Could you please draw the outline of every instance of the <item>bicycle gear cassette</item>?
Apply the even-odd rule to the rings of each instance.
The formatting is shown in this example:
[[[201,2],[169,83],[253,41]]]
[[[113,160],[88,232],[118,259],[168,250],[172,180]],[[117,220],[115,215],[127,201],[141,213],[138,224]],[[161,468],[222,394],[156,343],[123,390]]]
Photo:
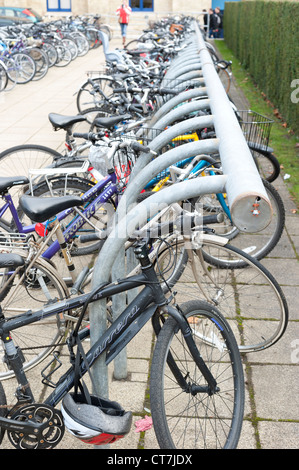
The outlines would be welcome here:
[[[20,421],[20,429],[11,430],[7,432],[10,441],[15,448],[20,449],[47,449],[54,448],[61,440],[64,434],[65,427],[61,413],[52,407],[44,404],[32,404],[21,407],[11,417],[12,420]]]

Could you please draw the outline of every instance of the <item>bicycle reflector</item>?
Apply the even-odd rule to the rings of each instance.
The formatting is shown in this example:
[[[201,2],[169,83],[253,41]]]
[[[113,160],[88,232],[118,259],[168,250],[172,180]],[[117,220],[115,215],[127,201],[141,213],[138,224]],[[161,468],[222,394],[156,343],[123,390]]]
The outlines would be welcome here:
[[[44,237],[48,235],[48,230],[45,225],[41,223],[37,223],[35,226],[35,231],[39,236]]]

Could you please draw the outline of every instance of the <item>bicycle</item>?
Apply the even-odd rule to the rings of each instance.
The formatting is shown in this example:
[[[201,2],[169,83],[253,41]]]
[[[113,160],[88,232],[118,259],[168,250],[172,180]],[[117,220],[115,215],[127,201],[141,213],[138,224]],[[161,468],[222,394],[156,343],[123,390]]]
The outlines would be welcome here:
[[[0,211],[0,227],[5,231],[2,236],[7,242],[8,248],[10,236],[18,234],[26,236],[36,232],[36,224],[26,224],[21,220],[22,214],[21,208],[13,203],[16,196],[9,193],[9,188],[21,186],[26,189],[30,186],[29,192],[36,195],[62,196],[68,194],[81,194],[81,211],[76,210],[75,217],[71,217],[71,210],[65,210],[59,211],[58,220],[64,223],[64,238],[70,249],[72,256],[83,256],[92,255],[100,248],[102,241],[79,247],[79,235],[83,233],[92,233],[103,230],[107,225],[109,218],[112,219],[115,208],[115,203],[111,197],[117,196],[120,190],[118,170],[113,165],[113,159],[119,148],[127,146],[136,152],[147,148],[133,141],[123,143],[119,140],[113,144],[106,157],[109,173],[106,178],[102,177],[96,184],[89,180],[70,176],[71,173],[86,172],[89,161],[85,162],[87,166],[56,170],[52,173],[61,173],[64,169],[66,177],[46,177],[47,173],[51,172],[50,168],[45,170],[45,180],[33,188],[29,183],[28,178],[20,177],[3,178],[0,184],[0,191],[4,204]],[[31,246],[32,254],[38,252],[44,259],[51,260],[59,253],[60,247],[58,241],[52,241],[49,235],[41,246]],[[38,233],[44,233],[45,229],[40,228]],[[10,216],[5,218],[7,211],[9,211]],[[38,170],[38,174],[42,176],[42,170]],[[72,282],[67,277],[66,282]],[[60,259],[56,257],[56,263]]]
[[[208,236],[201,240],[201,248],[196,240],[194,251],[188,251],[176,234],[170,235],[174,228],[180,226],[178,222],[172,223],[168,221],[166,225],[168,235],[162,245],[157,239],[157,245],[150,255],[155,264],[158,276],[162,283],[167,282],[164,287],[178,285],[178,279],[187,279],[190,285],[187,289],[183,280],[181,285],[184,295],[201,295],[212,304],[222,307],[228,320],[240,328],[243,316],[245,324],[251,316],[256,320],[248,331],[245,328],[238,340],[239,347],[245,352],[263,349],[275,343],[284,333],[288,320],[288,309],[281,289],[267,270],[255,259],[239,250],[228,245],[228,240],[223,237]],[[16,241],[18,249],[15,253],[20,264],[19,269],[4,266],[0,295],[3,310],[8,315],[18,315],[28,309],[24,305],[30,304],[33,312],[42,303],[50,303],[55,301],[55,297],[60,298],[67,292],[66,284],[58,273],[46,259],[38,257],[28,257],[28,251],[20,251],[22,238]],[[28,350],[23,366],[24,370],[33,367],[46,357],[65,334],[66,323],[62,317],[58,322],[48,323],[42,334],[36,335],[29,330],[17,340]],[[255,310],[249,315],[238,314],[241,310],[237,307],[236,298],[245,300],[245,305],[249,305],[253,290],[262,291],[267,301],[263,311],[264,318],[270,318],[270,322],[265,322],[261,329]],[[23,210],[32,220],[37,216],[31,210],[39,211],[42,207],[45,215],[49,216],[47,210],[61,210],[61,204],[65,203],[65,199],[32,198],[27,196],[27,201]],[[92,272],[88,265],[77,279],[70,254],[66,256],[67,265],[73,268],[73,285],[70,292],[76,292],[85,285]],[[0,380],[11,377],[12,372],[7,369],[5,361],[1,361]],[[92,234],[79,236],[82,244],[86,241],[100,243],[98,238]],[[217,215],[213,217],[200,219],[201,223],[215,223]],[[67,320],[71,323],[77,321],[76,313],[68,313]],[[154,223],[163,217],[163,212],[158,214],[150,223]],[[55,244],[64,243],[63,250],[67,251],[62,235]],[[161,270],[167,272],[166,282],[161,275]],[[31,200],[37,199],[37,203],[30,209]],[[173,209],[169,207],[164,210],[164,216]],[[11,250],[11,239],[6,250]],[[154,236],[158,239],[161,234],[158,233]],[[170,246],[172,255],[167,251]],[[56,229],[60,227],[58,219]],[[190,249],[189,238],[187,242]]]
[[[38,449],[53,448],[61,441],[64,431],[63,416],[55,407],[84,375],[101,354],[106,354],[106,364],[110,363],[122,349],[151,318],[157,338],[151,371],[151,408],[155,432],[160,446],[170,448],[236,448],[241,431],[244,408],[244,381],[241,357],[229,325],[216,308],[205,302],[195,301],[180,306],[174,302],[172,306],[163,292],[154,268],[148,256],[152,239],[148,237],[136,244],[135,254],[141,266],[142,273],[96,288],[90,293],[53,303],[35,312],[28,312],[8,320],[2,310],[0,321],[0,334],[4,344],[6,361],[13,371],[19,385],[16,392],[17,404],[12,407],[7,405],[4,389],[0,382],[0,425],[3,435],[5,430],[11,443],[15,448]],[[21,349],[15,347],[13,337],[15,332],[46,317],[59,316],[65,312],[80,308],[80,317],[67,342],[72,365],[54,385],[51,373],[44,373],[43,382],[55,387],[53,391],[42,403],[37,403],[23,368]],[[141,286],[142,290],[118,318],[84,355],[80,346],[83,340],[89,336],[89,328],[80,328],[89,303]],[[172,424],[174,420],[180,423],[181,432],[177,434]],[[10,254],[5,263],[17,263],[17,259]],[[209,429],[208,433],[198,435],[198,429]],[[167,403],[170,398],[175,405],[170,410]],[[185,429],[188,433],[188,440],[181,439]],[[59,358],[57,353],[51,365],[59,363]],[[40,211],[37,218],[45,218],[45,213]],[[76,371],[75,363],[79,364],[79,376]],[[70,205],[78,203],[70,198]],[[169,391],[169,380],[173,384]],[[175,396],[173,386],[177,386]],[[57,207],[53,207],[53,215]]]

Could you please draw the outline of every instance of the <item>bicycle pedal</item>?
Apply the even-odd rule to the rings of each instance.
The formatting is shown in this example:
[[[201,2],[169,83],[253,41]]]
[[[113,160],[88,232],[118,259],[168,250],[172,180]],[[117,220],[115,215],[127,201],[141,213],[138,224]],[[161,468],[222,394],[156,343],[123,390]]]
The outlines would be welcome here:
[[[42,380],[43,384],[52,388],[56,388],[58,382],[59,381],[55,382],[49,379],[62,365],[62,362],[59,360],[60,354],[57,350],[52,353],[53,358],[45,367],[41,372]],[[47,374],[46,371],[47,369],[50,369]]]

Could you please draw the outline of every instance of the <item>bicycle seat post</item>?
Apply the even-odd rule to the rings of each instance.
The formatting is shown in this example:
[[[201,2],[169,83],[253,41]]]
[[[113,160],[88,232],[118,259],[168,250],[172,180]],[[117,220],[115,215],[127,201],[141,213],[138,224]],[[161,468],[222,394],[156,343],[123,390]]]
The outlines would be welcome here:
[[[60,223],[57,217],[56,216],[51,219],[50,218],[49,224],[55,229],[57,240],[60,246],[62,254],[66,263],[69,272],[73,282],[74,283],[77,277],[76,269],[75,268],[71,255],[64,237]]]

